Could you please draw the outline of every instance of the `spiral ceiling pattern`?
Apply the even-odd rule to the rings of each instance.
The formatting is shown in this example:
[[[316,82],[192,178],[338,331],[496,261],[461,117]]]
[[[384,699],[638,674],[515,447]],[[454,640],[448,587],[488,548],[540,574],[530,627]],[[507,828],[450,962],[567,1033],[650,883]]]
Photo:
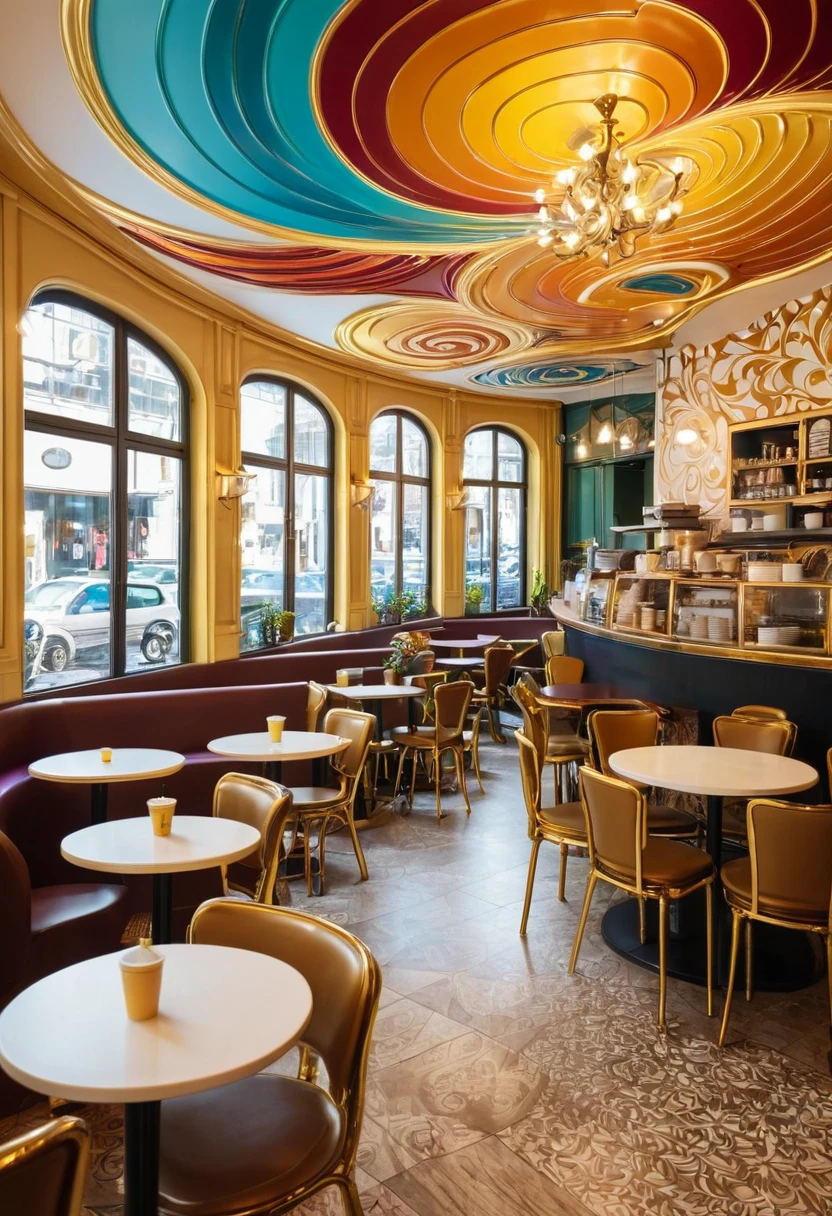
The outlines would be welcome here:
[[[565,363],[533,362],[496,368],[476,373],[469,378],[472,383],[495,388],[556,389],[599,383],[643,369],[644,365],[625,359],[607,363]]]
[[[96,204],[144,244],[205,271],[282,291],[431,297],[448,304],[420,311],[398,301],[344,319],[335,338],[346,349],[383,362],[429,369],[478,362],[535,344],[553,367],[559,355],[644,348],[718,294],[817,264],[832,247],[832,23],[815,0],[561,0],[554,6],[535,0],[152,0],[62,0],[65,49],[77,87],[104,130],[144,172],[209,215],[244,225],[260,239],[234,243],[169,229],[157,217],[134,215],[97,197]],[[528,239],[532,193],[575,159],[575,132],[597,122],[593,99],[607,91],[619,95],[619,130],[633,155],[688,156],[697,175],[677,224],[608,270],[598,259],[564,262]]]

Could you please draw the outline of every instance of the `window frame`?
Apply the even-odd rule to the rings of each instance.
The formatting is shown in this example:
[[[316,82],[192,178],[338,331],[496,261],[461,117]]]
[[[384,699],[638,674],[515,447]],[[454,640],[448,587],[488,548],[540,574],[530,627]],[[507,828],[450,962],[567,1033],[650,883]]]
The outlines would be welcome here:
[[[399,540],[395,556],[394,595],[401,595],[403,591],[403,577],[404,487],[409,484],[427,488],[427,564],[424,600],[428,614],[432,612],[433,570],[433,506],[431,492],[432,451],[429,433],[421,421],[406,409],[391,408],[382,410],[371,421],[369,430],[370,452],[372,448],[372,426],[384,417],[394,417],[396,421],[396,468],[394,472],[369,470],[369,481],[387,480],[395,484],[395,495],[396,527]],[[402,424],[405,419],[419,429],[425,441],[427,466],[427,475],[423,477],[403,473],[403,459]],[[372,542],[371,538],[371,559],[372,563]]]
[[[241,448],[240,457],[242,467],[285,473],[283,609],[295,612],[296,550],[296,535],[294,529],[295,505],[295,475],[299,473],[325,477],[327,482],[327,566],[324,611],[325,622],[332,621],[334,614],[334,557],[335,531],[334,508],[335,454],[335,430],[329,411],[316,393],[296,381],[271,373],[252,373],[242,380],[238,394],[240,405],[240,433],[242,437],[243,390],[247,384],[268,383],[282,388],[286,394],[286,404],[284,457],[272,457],[267,454],[248,452]],[[294,453],[295,415],[294,405],[295,393],[317,406],[324,419],[327,430],[328,460],[326,465],[318,466],[295,461]],[[250,654],[271,648],[259,645],[240,652]],[[326,631],[326,622],[322,633],[301,635],[309,638],[323,635]],[[242,604],[240,604],[240,618],[242,626]],[[242,569],[239,582],[242,588]]]
[[[492,479],[463,478],[462,487],[478,487],[490,490],[491,533],[490,555],[491,567],[491,590],[489,612],[494,614],[498,613],[497,600],[499,539],[499,491],[505,489],[520,490],[522,499],[520,518],[519,568],[520,598],[517,607],[524,608],[528,580],[527,557],[528,475],[528,451],[522,439],[507,427],[486,425],[473,428],[464,435],[462,447],[462,460],[464,469],[466,443],[470,436],[479,433],[492,433]],[[508,481],[499,479],[499,435],[506,436],[519,445],[522,459],[521,481]],[[467,535],[463,547],[464,558],[463,581],[464,590],[467,594]]]
[[[78,419],[64,418],[25,408],[25,381],[21,389],[24,430],[92,441],[111,447],[110,642],[110,673],[101,680],[80,681],[67,689],[150,673],[154,667],[126,671],[127,636],[128,527],[127,461],[130,450],[174,458],[180,461],[179,514],[179,651],[177,667],[190,662],[190,468],[190,387],[173,356],[135,324],[94,300],[66,289],[45,289],[36,293],[27,305],[24,315],[33,307],[50,303],[81,310],[109,325],[113,331],[113,425],[105,425]],[[128,348],[131,338],[164,363],[178,384],[180,395],[180,440],[166,440],[128,430],[130,377]],[[52,690],[32,689],[30,695]],[[25,356],[20,348],[21,370]]]

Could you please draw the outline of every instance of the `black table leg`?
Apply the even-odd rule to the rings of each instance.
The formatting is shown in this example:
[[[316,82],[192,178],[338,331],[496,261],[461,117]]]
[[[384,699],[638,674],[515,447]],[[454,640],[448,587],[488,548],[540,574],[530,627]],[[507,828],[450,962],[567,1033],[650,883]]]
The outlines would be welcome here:
[[[107,821],[108,787],[106,783],[93,783],[91,787],[91,824],[97,825]]]
[[[716,874],[713,884],[713,894],[711,904],[711,931],[713,944],[711,977],[714,989],[718,988],[721,969],[723,935],[720,931],[720,926],[723,921],[723,891],[720,874],[722,843],[723,798],[717,795],[707,795],[706,850],[714,862]]]
[[[124,1104],[124,1216],[157,1216],[158,1201],[160,1139],[160,1101]]]
[[[161,873],[152,875],[152,940],[154,944],[169,944],[172,939],[172,895],[173,875],[169,873]]]
[[[282,761],[268,761],[265,765],[266,775],[267,779],[278,783],[282,783]]]

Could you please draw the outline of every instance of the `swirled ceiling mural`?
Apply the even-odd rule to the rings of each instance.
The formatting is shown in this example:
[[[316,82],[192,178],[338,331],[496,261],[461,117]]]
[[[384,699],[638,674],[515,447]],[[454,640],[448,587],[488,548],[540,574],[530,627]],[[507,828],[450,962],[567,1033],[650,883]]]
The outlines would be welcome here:
[[[470,376],[470,382],[495,388],[560,389],[584,385],[592,385],[643,370],[644,364],[625,359],[605,363],[533,361],[481,371]]]
[[[345,297],[340,321],[320,339],[378,364],[425,371],[469,367],[475,385],[519,389],[556,382],[562,355],[588,367],[600,355],[650,349],[717,296],[817,265],[832,248],[832,23],[817,0],[558,0],[280,0],[61,0],[62,45],[73,83],[101,130],[159,190],[201,221],[189,230],[171,221],[164,206],[138,211],[116,190],[106,194],[77,177],[72,184],[138,242],[194,271],[268,291]],[[575,164],[580,132],[596,124],[595,98],[617,93],[619,132],[633,156],[689,158],[695,170],[682,213],[671,228],[640,244],[634,256],[605,265],[599,257],[563,260],[530,236],[536,189],[552,193],[555,173]],[[539,359],[532,370],[515,357],[532,346]],[[356,312],[351,295],[370,296]]]

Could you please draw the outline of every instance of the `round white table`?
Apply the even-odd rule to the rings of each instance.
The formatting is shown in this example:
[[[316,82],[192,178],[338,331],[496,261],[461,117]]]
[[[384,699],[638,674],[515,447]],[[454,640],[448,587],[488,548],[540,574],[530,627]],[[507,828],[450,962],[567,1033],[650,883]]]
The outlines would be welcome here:
[[[113,783],[163,778],[179,771],[185,765],[185,757],[174,751],[145,748],[112,748],[112,761],[102,762],[100,748],[53,755],[34,762],[28,767],[29,774],[38,779],[62,783],[91,784],[91,823],[98,824],[107,819],[107,786]]]
[[[152,935],[155,944],[169,944],[172,933],[172,878],[174,873],[220,866],[244,858],[260,845],[260,833],[250,825],[221,818],[175,814],[170,835],[162,838],[153,834],[150,816],[109,821],[76,831],[62,840],[61,853],[65,859],[82,868],[111,873],[152,875]]]
[[[477,638],[466,638],[460,639],[437,637],[431,637],[431,649],[450,649],[458,651],[460,657],[464,657],[464,651],[470,651],[483,650],[488,646],[500,640],[499,635],[484,635]]]
[[[125,1012],[118,953],[100,956],[50,975],[25,990],[0,1013],[0,1064],[15,1081],[42,1093],[83,1103],[125,1103],[125,1216],[156,1216],[158,1191],[160,1100],[196,1093],[250,1076],[283,1055],[299,1040],[312,1012],[312,995],[306,980],[292,967],[260,952],[205,945],[169,945],[160,947],[165,959],[158,1018],[131,1023]]]
[[[719,876],[722,851],[722,798],[777,797],[810,789],[818,782],[818,772],[808,764],[789,757],[737,749],[690,745],[663,745],[622,750],[611,755],[608,764],[619,776],[650,786],[704,796],[707,805],[706,848],[717,868],[712,907],[714,938],[714,983],[718,983],[727,946],[725,911]],[[773,926],[759,925],[755,938],[755,982],[760,989],[794,990],[813,981],[815,968],[794,964],[794,934],[790,932],[785,957],[775,947],[778,937]],[[618,952],[652,969],[659,969],[653,942],[642,946],[638,934],[637,901],[628,900],[615,905],[604,915],[603,938]],[[671,933],[668,955],[668,973],[704,985],[706,976],[701,937],[688,944]]]
[[[404,684],[383,684],[357,684],[348,686],[328,685],[328,689],[351,701],[367,703],[369,707],[368,712],[373,713],[376,719],[376,738],[380,741],[383,737],[383,701],[388,700],[413,699],[426,697],[426,689]]]
[[[308,760],[334,755],[344,750],[349,746],[349,740],[336,735],[323,732],[310,732],[284,729],[280,743],[272,742],[268,731],[247,733],[225,736],[210,741],[207,745],[208,750],[218,755],[237,760],[264,763],[269,779],[281,781],[283,761]]]

